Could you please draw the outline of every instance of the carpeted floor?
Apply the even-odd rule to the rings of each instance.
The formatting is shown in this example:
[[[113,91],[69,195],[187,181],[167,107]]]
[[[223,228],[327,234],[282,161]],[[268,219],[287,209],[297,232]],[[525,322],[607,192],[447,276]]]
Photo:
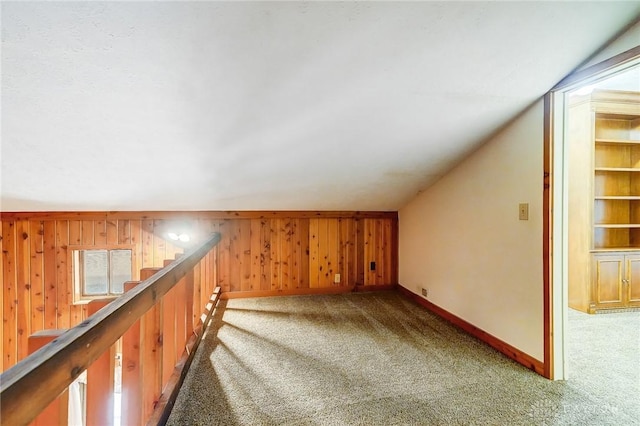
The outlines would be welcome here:
[[[616,411],[635,414],[636,424],[640,424],[640,312],[627,312],[605,313],[592,315],[569,309],[568,328],[566,339],[568,355],[568,384],[587,393],[594,399],[604,401],[604,406],[609,408],[615,416]]]
[[[586,367],[579,367],[575,381],[551,382],[524,368],[394,292],[381,292],[323,296],[305,296],[230,300],[221,304],[197,353],[168,423],[172,425],[549,425],[640,425],[640,405],[638,401],[638,363],[626,366],[633,371],[614,372],[610,377],[590,376]],[[640,336],[625,337],[637,354]]]

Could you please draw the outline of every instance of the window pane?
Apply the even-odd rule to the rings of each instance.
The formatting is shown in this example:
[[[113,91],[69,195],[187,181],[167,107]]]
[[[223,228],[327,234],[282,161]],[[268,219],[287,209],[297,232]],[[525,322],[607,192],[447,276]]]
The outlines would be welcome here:
[[[131,272],[132,268],[131,261],[131,250],[113,250],[110,252],[111,256],[111,289],[112,293],[123,293],[123,283],[131,280]]]
[[[88,250],[83,252],[84,282],[84,294],[89,295],[98,295],[107,294],[108,290],[108,273],[107,250]]]

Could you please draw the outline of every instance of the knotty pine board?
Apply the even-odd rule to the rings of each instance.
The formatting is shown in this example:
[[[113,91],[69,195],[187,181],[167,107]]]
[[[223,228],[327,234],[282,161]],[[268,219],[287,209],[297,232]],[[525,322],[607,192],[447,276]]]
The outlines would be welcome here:
[[[2,279],[4,284],[4,257],[3,233],[2,225],[0,222],[0,276]],[[4,306],[6,298],[3,290],[2,296],[1,294],[0,299],[0,318],[4,319]],[[4,345],[4,327],[0,325],[0,344]],[[4,359],[4,354],[0,359],[0,371],[3,371]]]
[[[15,222],[2,222],[3,249],[3,330],[3,369],[7,369],[17,362],[17,336],[16,291],[16,274],[15,267],[16,257],[15,239],[16,235],[15,230]]]
[[[45,319],[45,296],[43,276],[44,265],[43,258],[43,253],[44,221],[29,221],[29,228],[30,262],[30,276],[31,318],[31,324],[30,331],[33,332],[44,329]]]
[[[208,213],[199,218],[190,219],[194,229],[201,233],[220,232],[223,238],[211,255],[194,272],[192,279],[197,280],[207,273],[216,278],[206,283],[207,289],[193,295],[197,304],[209,297],[205,292],[220,284],[223,292],[245,292],[258,295],[262,292],[291,291],[302,289],[396,284],[397,275],[397,216],[385,213],[334,212],[258,212],[241,213],[225,212],[224,214]],[[107,213],[46,213],[2,213],[0,219],[2,232],[0,272],[3,288],[0,312],[4,321],[0,330],[2,353],[0,368],[4,371],[26,356],[28,336],[39,329],[70,328],[87,318],[86,305],[74,305],[71,269],[70,250],[104,246],[133,248],[133,280],[140,279],[139,270],[144,267],[161,267],[164,259],[172,259],[183,250],[165,240],[158,231],[170,220],[175,220],[175,214],[167,214],[166,218],[155,212]],[[368,271],[371,260],[376,262],[376,271]],[[341,283],[334,283],[335,274],[341,274]]]

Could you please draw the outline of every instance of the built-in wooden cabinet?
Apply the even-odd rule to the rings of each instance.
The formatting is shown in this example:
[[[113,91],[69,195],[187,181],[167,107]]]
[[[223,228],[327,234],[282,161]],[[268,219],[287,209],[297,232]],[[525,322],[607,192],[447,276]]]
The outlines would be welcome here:
[[[634,254],[628,254],[631,252],[595,252],[592,257],[593,284],[591,302],[588,311],[593,312],[599,309],[609,309],[624,308],[632,306],[640,306],[640,253]]]
[[[571,97],[567,116],[568,131],[567,136],[569,203],[569,305],[573,308],[592,313],[599,310],[640,306],[637,290],[640,273],[640,93],[633,92],[594,90],[590,95]]]

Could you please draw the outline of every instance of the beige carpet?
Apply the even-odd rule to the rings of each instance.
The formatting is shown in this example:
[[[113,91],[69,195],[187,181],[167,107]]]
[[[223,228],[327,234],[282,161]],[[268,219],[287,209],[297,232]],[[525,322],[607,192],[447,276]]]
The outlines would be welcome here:
[[[570,386],[580,389],[590,395],[592,399],[604,401],[601,408],[608,408],[615,419],[618,412],[635,414],[636,424],[640,424],[640,312],[625,312],[607,313],[592,315],[569,309],[568,326],[566,337],[568,356],[567,366]]]
[[[394,292],[241,299],[222,302],[197,353],[168,423],[172,425],[538,425],[546,424],[597,425],[640,425],[640,407],[632,403],[638,394],[632,379],[618,384],[613,376],[610,382],[593,383],[588,389],[579,381],[551,382],[517,364]]]

